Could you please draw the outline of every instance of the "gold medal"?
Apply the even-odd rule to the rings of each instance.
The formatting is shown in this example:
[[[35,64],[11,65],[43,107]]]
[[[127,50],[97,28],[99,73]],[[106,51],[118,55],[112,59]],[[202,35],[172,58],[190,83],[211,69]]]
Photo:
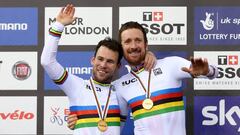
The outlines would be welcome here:
[[[143,108],[147,110],[150,110],[153,106],[153,102],[150,98],[146,98],[148,99],[145,99],[142,103]]]
[[[105,132],[108,128],[107,122],[104,120],[107,116],[108,109],[110,96],[111,94],[111,90],[112,92],[111,88],[113,87],[109,86],[109,91],[106,104],[104,108],[104,112],[102,111],[101,106],[98,100],[94,85],[93,86],[92,79],[90,79],[90,82],[93,92],[97,105],[98,113],[100,120],[98,122],[97,127],[98,125],[98,130],[102,132]]]
[[[148,82],[148,87],[147,91],[141,80],[135,73],[131,71],[132,75],[136,77],[139,81],[142,87],[146,94],[146,98],[142,103],[142,107],[147,110],[149,110],[153,107],[154,103],[153,102],[150,98],[151,93],[150,92],[150,83],[151,75],[151,71],[149,71]]]
[[[98,128],[101,132],[105,132],[107,130],[108,126],[107,127],[107,122],[103,120],[99,120],[101,121],[98,121]]]

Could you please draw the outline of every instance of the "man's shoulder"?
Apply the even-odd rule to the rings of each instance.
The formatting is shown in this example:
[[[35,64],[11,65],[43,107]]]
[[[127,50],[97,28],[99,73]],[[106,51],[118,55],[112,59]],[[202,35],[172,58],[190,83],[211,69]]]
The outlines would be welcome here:
[[[185,59],[179,56],[168,56],[157,60],[158,61],[163,61],[170,60],[174,60]]]
[[[165,57],[157,60],[157,65],[160,64],[169,63],[173,63],[178,62],[184,59],[184,58],[177,56],[167,56],[169,57]]]
[[[111,83],[116,87],[117,87],[121,86],[122,82],[130,78],[131,76],[131,74],[129,73],[126,74],[117,79],[113,82]]]

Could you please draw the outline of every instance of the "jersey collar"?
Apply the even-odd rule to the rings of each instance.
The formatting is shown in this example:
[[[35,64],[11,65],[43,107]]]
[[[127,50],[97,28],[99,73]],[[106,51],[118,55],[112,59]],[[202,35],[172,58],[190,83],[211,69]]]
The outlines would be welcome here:
[[[92,79],[94,83],[105,87],[112,85],[109,83],[102,83],[98,82],[93,79]]]
[[[132,71],[138,74],[139,73],[143,71],[144,69],[144,63],[141,64],[137,66],[132,66],[131,69]]]

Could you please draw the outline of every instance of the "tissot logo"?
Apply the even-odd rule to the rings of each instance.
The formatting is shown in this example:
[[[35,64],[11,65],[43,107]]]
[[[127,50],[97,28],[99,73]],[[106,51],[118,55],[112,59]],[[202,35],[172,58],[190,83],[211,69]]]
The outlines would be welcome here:
[[[235,90],[239,90],[240,82],[240,68],[239,59],[240,53],[236,51],[232,51],[212,52],[208,51],[204,52],[203,51],[201,52],[194,52],[194,56],[197,57],[204,57],[208,59],[208,61],[211,65],[215,65],[218,69],[218,76],[214,79],[213,80],[203,79],[197,78],[199,79],[194,79],[194,88],[201,89],[208,89],[217,90],[221,89],[224,90],[228,89]]]
[[[152,34],[158,34],[162,32],[164,34],[170,34],[174,32],[177,34],[181,34],[181,31],[184,25],[185,24],[181,24],[173,23],[175,24],[166,23],[161,25],[157,23],[155,23],[153,22],[159,21],[163,21],[163,12],[143,12],[143,22],[146,21],[152,21],[152,23],[153,24],[149,25],[145,23],[142,24],[143,27],[145,27],[147,33],[150,32]]]
[[[203,135],[215,134],[220,135],[228,135],[226,134],[233,135],[239,135],[240,131],[240,111],[239,104],[240,98],[235,96],[233,97],[196,97],[195,100],[195,107],[194,111],[195,117],[194,121],[195,125],[195,133],[197,133]]]
[[[187,30],[186,23],[187,25],[186,18],[186,7],[120,7],[120,19],[119,17],[120,22],[120,26],[125,23],[129,21],[135,21],[139,23],[143,26],[146,31],[148,37],[148,41],[149,45],[157,45],[162,44],[160,45],[178,44],[185,45],[186,43],[186,28]],[[181,17],[173,17],[178,15],[181,14]]]
[[[237,77],[240,78],[240,68],[238,66],[238,55],[219,55],[218,58],[218,63],[219,67],[218,65],[219,74],[217,78],[221,78],[225,77],[231,79],[229,78],[233,78]],[[232,67],[235,66],[236,66],[236,68]]]
[[[236,55],[228,55],[230,56],[224,55],[220,55],[222,56],[218,56],[218,65],[238,65],[238,56]]]
[[[143,12],[143,21],[163,21],[163,12]]]

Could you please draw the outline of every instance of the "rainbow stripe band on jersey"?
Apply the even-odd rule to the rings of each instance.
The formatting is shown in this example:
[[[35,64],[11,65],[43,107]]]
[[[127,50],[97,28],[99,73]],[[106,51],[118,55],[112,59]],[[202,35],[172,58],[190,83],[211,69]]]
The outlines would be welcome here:
[[[59,79],[55,80],[53,80],[54,82],[55,83],[59,85],[60,85],[64,83],[68,76],[68,72],[65,70],[63,74]]]
[[[168,89],[156,91],[151,94],[151,99],[153,100],[154,104],[153,108],[151,110],[147,110],[142,107],[142,103],[145,98],[145,95],[139,96],[129,100],[128,104],[130,105],[133,115],[134,120],[137,120],[143,118],[157,115],[165,113],[177,111],[182,110],[184,110],[184,104],[182,96],[183,96],[182,92],[180,88],[175,88],[171,89]]]
[[[77,114],[78,120],[75,126],[75,129],[79,128],[92,127],[97,127],[98,125],[98,121],[101,120],[99,117],[98,113],[97,108],[96,106],[72,106],[70,107],[71,113]],[[108,126],[120,126],[120,111],[119,106],[115,105],[110,105],[108,109],[108,111],[106,121]]]
[[[49,30],[49,34],[55,37],[61,37],[62,32],[55,30],[51,27]]]

